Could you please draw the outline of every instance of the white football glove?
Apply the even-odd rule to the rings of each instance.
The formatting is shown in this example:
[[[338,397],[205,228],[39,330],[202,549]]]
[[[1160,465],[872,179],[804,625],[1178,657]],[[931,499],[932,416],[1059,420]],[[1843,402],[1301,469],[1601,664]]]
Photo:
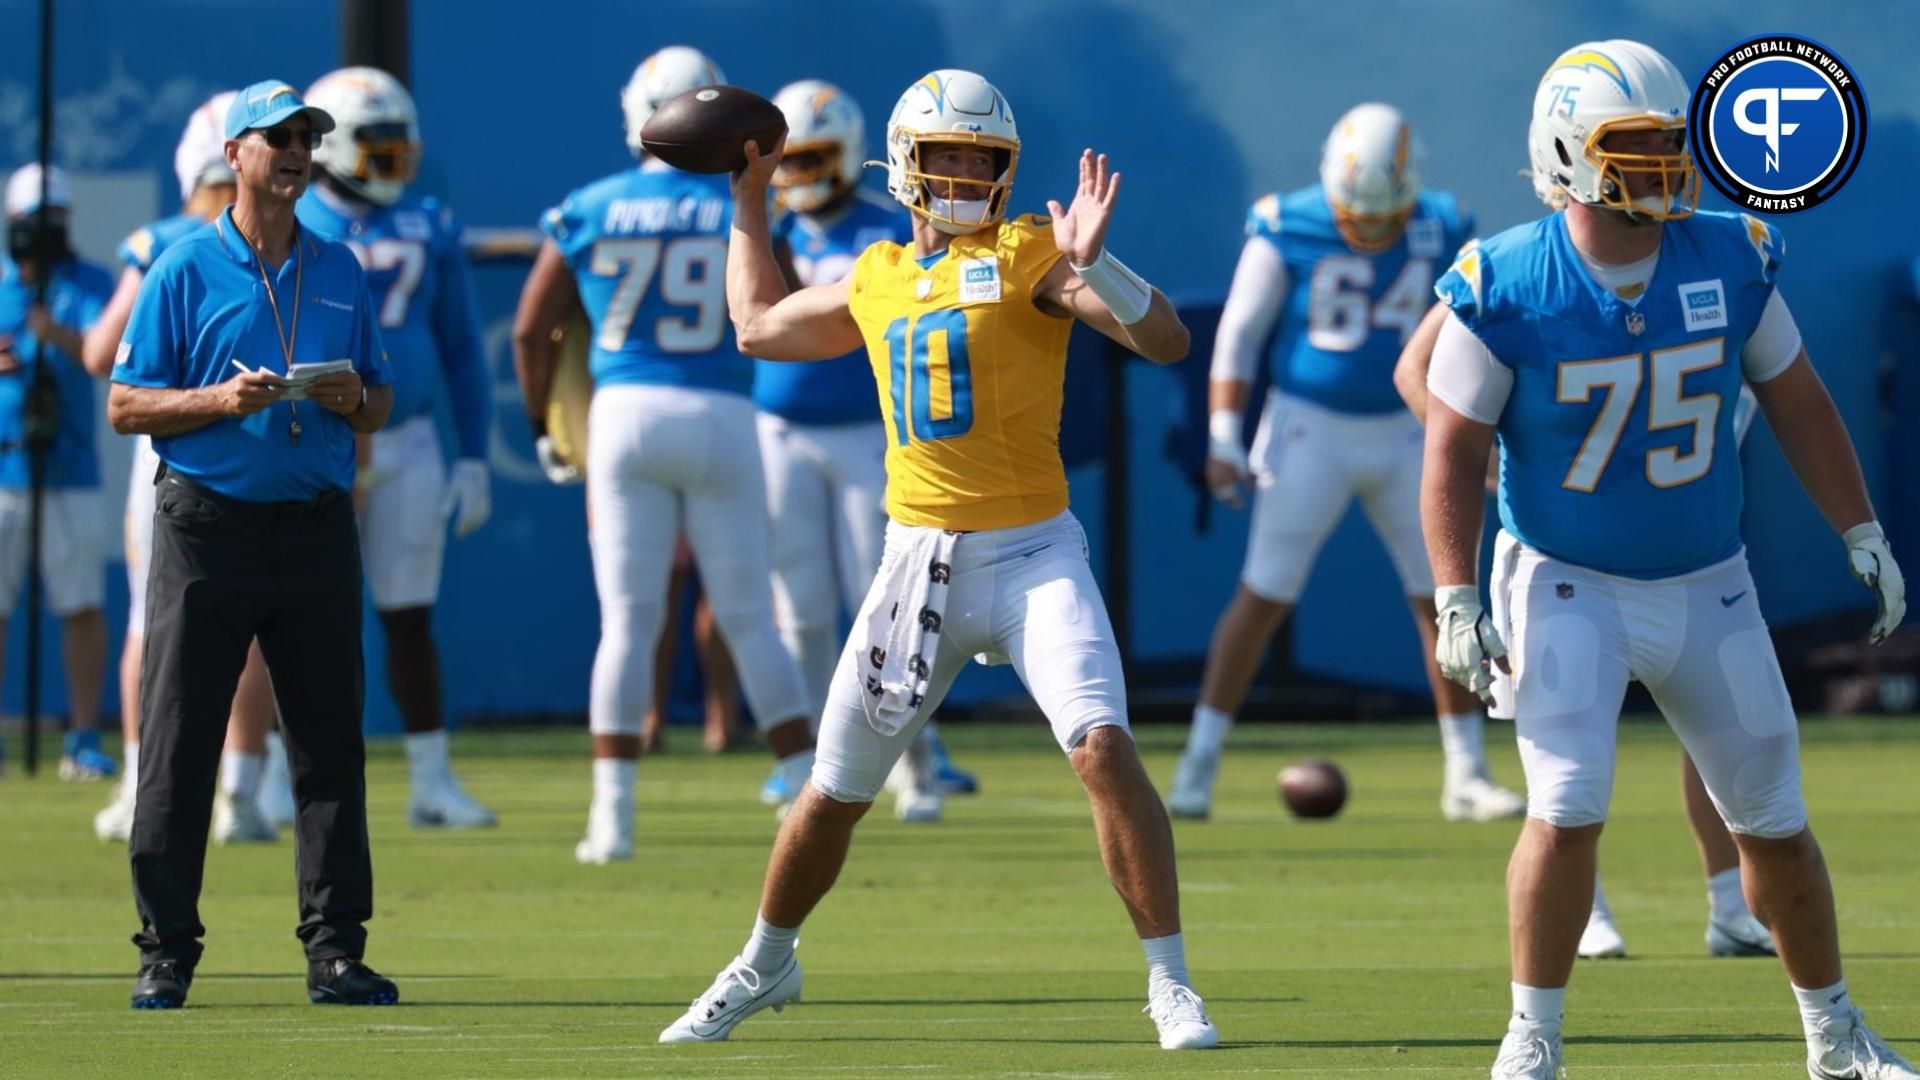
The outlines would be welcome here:
[[[541,435],[536,441],[536,451],[539,462],[549,481],[557,485],[570,485],[580,483],[582,479],[580,471],[562,457],[555,447],[550,435]]]
[[[1505,657],[1507,651],[1488,614],[1481,605],[1477,585],[1457,585],[1436,588],[1437,623],[1436,663],[1443,676],[1463,686],[1484,699],[1492,683],[1489,665]]]
[[[1219,469],[1209,469],[1208,483],[1212,496],[1231,506],[1238,507],[1242,504],[1242,494],[1250,479],[1250,463],[1242,438],[1242,417],[1237,410],[1217,409],[1209,413],[1209,439],[1207,451],[1208,466],[1219,464],[1232,472],[1230,482],[1214,483]]]
[[[1903,621],[1906,609],[1904,578],[1888,547],[1882,528],[1876,520],[1847,529],[1842,538],[1848,549],[1850,569],[1854,577],[1877,594],[1878,614],[1869,632],[1869,643],[1876,645],[1882,643]]]
[[[478,459],[459,459],[454,463],[448,487],[441,508],[442,518],[453,518],[455,537],[465,538],[479,528],[491,517],[490,476],[486,463]]]

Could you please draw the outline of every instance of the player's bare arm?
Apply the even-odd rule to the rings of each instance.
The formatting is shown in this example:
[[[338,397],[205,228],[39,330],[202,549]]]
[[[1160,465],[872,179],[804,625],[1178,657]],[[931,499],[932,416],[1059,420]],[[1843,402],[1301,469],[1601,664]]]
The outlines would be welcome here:
[[[1421,486],[1421,511],[1422,527],[1437,585],[1472,585],[1477,581],[1478,551],[1484,512],[1483,482],[1496,428],[1464,416],[1436,399],[1429,408],[1425,440],[1425,463]]]
[[[1078,187],[1071,206],[1063,209],[1058,201],[1048,201],[1056,245],[1066,257],[1051,268],[1034,294],[1035,303],[1050,313],[1072,316],[1152,362],[1166,364],[1184,359],[1190,347],[1190,335],[1170,302],[1160,291],[1144,282],[1105,251],[1104,240],[1120,188],[1121,174],[1109,171],[1107,156],[1088,149],[1080,157]],[[1113,305],[1099,295],[1095,274],[1112,280],[1130,304],[1137,304],[1145,310],[1116,313]]]
[[[1875,517],[1849,433],[1804,348],[1782,373],[1751,387],[1798,480],[1834,530],[1842,533]]]
[[[555,335],[578,300],[577,285],[561,251],[551,239],[543,243],[521,295],[513,327],[514,365],[527,413],[537,429],[544,426],[557,357]]]
[[[769,186],[784,147],[784,139],[769,155],[760,155],[757,144],[750,140],[744,144],[747,166],[732,177],[734,212],[727,259],[727,300],[739,350],[746,355],[777,361],[801,361],[831,359],[863,347],[863,339],[847,305],[850,276],[832,284],[789,291],[789,277],[774,249],[769,221]]]
[[[124,270],[108,303],[99,318],[86,332],[80,354],[84,368],[92,377],[105,378],[110,374],[116,352],[130,317],[143,276],[142,271],[129,267]]]
[[[1429,309],[1404,346],[1393,373],[1394,386],[1411,413],[1424,424],[1427,417],[1428,397],[1426,388],[1427,378],[1435,344],[1449,311],[1444,304],[1434,304]]]

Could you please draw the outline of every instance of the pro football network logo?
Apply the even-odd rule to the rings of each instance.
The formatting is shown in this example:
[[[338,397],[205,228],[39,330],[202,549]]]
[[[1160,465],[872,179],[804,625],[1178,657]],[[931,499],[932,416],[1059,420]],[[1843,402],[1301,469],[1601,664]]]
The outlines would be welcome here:
[[[1791,214],[1814,207],[1832,197],[1850,179],[1864,151],[1868,114],[1865,98],[1852,68],[1818,41],[1792,35],[1768,35],[1741,42],[1716,59],[1700,82],[1690,105],[1688,128],[1695,162],[1712,185],[1742,209],[1764,214]]]

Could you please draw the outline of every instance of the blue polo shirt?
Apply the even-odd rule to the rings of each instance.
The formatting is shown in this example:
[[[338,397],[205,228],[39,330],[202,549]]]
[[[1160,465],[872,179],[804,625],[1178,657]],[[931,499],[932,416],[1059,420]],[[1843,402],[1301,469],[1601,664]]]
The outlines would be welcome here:
[[[286,369],[279,332],[255,256],[235,225],[230,207],[215,222],[172,245],[152,264],[139,293],[111,375],[114,382],[154,389],[193,389],[217,385],[240,374],[232,361],[282,374]],[[153,438],[154,449],[169,468],[231,498],[256,502],[303,501],[329,490],[350,490],[355,476],[354,435],[346,420],[310,402],[281,402],[247,417],[222,419],[181,435]],[[303,363],[350,359],[366,386],[390,386],[391,379],[361,267],[351,250],[300,227],[292,254],[277,271],[268,271],[284,325],[291,329],[298,308],[294,361]],[[296,418],[303,430],[297,444],[289,435]]]
[[[0,375],[0,489],[25,489],[30,478],[23,426],[26,395],[34,376],[34,359],[38,346],[27,326],[27,317],[36,289],[24,281],[16,264],[4,254],[0,254],[0,341],[6,341],[20,364],[18,371]],[[44,352],[58,397],[58,424],[47,458],[47,485],[53,488],[97,488],[102,481],[93,437],[97,406],[94,383],[78,359],[48,344]],[[97,321],[115,285],[105,269],[75,259],[56,265],[49,278],[46,305],[54,321],[74,331],[83,331]]]

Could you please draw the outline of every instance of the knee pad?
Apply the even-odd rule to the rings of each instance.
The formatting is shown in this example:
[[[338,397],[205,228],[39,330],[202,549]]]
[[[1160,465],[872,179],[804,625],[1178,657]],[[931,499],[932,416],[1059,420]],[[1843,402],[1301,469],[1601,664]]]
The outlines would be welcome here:
[[[1730,831],[1767,839],[1781,839],[1796,835],[1807,827],[1807,813],[1801,784],[1796,740],[1782,740],[1780,749],[1755,755],[1741,763],[1732,778],[1732,791],[1725,795],[1713,790],[1716,785],[1709,780],[1709,791]]]
[[[1528,796],[1527,815],[1559,828],[1572,828],[1600,824],[1607,819],[1613,778],[1612,758],[1601,763],[1575,756],[1549,753],[1532,740],[1522,738],[1519,743]]]

